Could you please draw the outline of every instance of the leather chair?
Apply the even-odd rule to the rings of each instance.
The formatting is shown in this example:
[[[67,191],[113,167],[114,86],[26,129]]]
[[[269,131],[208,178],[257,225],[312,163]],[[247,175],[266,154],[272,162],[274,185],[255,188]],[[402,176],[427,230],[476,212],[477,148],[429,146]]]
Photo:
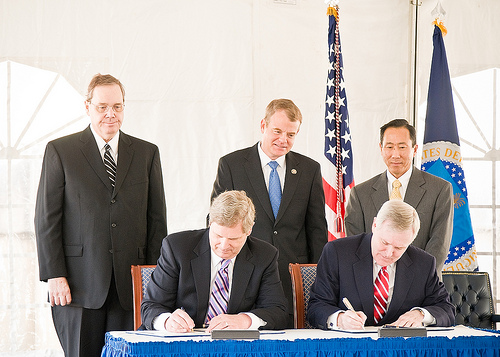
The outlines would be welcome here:
[[[141,316],[141,304],[146,292],[146,288],[149,282],[152,273],[156,267],[156,265],[132,265],[131,268],[132,279],[133,297],[134,326],[134,330],[136,330],[142,325]]]
[[[455,324],[488,329],[496,329],[496,322],[500,322],[500,315],[494,314],[493,300],[491,291],[489,275],[485,272],[477,272],[461,271],[457,272],[449,271],[442,271],[442,279],[446,289],[449,293],[451,302],[456,308]]]
[[[310,289],[316,278],[316,264],[302,264],[292,263],[288,265],[291,276],[293,296],[294,318],[294,327],[298,329],[303,328],[313,328],[306,319],[306,315],[310,296]]]

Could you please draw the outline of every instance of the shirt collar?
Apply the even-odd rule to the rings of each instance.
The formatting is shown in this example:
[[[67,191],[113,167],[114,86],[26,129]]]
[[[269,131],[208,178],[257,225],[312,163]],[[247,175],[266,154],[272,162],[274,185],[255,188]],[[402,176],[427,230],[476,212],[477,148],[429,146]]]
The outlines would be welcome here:
[[[118,145],[120,133],[120,131],[118,131],[116,135],[107,143],[111,148],[111,149],[115,155],[118,153]],[[100,151],[104,151],[104,147],[106,143],[94,130],[92,126],[93,125],[90,125],[91,131],[95,139],[97,144]]]
[[[259,141],[258,147],[258,151],[261,163],[262,168],[263,168],[271,161],[276,161],[279,165],[282,169],[283,168],[285,163],[285,159],[286,155],[279,157],[275,160],[273,160],[270,158],[268,156],[262,149],[261,147],[261,143]]]
[[[381,268],[383,267],[379,265],[378,265],[374,259],[373,262],[373,268],[374,276],[376,276]],[[387,268],[388,273],[390,274],[391,271],[395,269],[396,263],[397,262],[395,262],[391,264],[386,266]]]
[[[403,187],[405,189],[408,185],[412,172],[413,168],[413,165],[411,165],[409,169],[400,177],[398,179]],[[390,170],[387,170],[387,175],[389,186],[390,187],[392,187],[392,183],[397,179],[388,171]]]
[[[220,263],[223,258],[221,258],[211,249],[210,248],[211,254],[211,263],[212,269],[220,269]],[[230,259],[230,264],[228,265],[234,264],[236,257]]]

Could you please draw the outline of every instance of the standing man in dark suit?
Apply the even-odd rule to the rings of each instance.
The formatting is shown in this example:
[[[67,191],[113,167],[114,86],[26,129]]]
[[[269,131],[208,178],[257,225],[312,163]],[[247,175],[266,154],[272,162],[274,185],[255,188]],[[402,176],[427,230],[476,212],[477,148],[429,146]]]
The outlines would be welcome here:
[[[83,131],[49,142],[45,151],[35,210],[35,229],[39,262],[40,280],[48,282],[48,290],[54,324],[66,356],[100,356],[106,330],[133,330],[132,294],[130,265],[135,264],[154,264],[158,257],[162,238],[167,234],[165,196],[158,148],[152,144],[128,135],[120,131],[124,115],[124,89],[120,81],[110,75],[97,74],[90,82],[85,105],[92,124]]]
[[[419,230],[419,217],[414,208],[400,200],[391,200],[383,204],[372,224],[372,234],[362,234],[329,242],[325,247],[317,267],[317,277],[312,287],[307,317],[311,325],[325,329],[361,329],[365,326],[390,324],[402,327],[415,327],[425,325],[450,326],[454,324],[455,310],[449,299],[447,291],[437,275],[434,257],[420,249],[410,245]]]
[[[253,204],[243,191],[228,191],[218,196],[212,203],[209,215],[209,228],[195,231],[188,231],[171,234],[163,240],[160,258],[154,271],[141,307],[142,320],[147,329],[166,330],[173,332],[188,332],[194,327],[208,326],[208,331],[216,329],[246,329],[250,328],[281,329],[285,328],[287,317],[286,302],[280,282],[277,262],[278,252],[272,245],[250,236],[256,211]]]
[[[404,119],[395,119],[380,128],[380,148],[383,160],[387,167],[387,171],[372,178],[354,187],[351,191],[346,212],[345,222],[347,235],[353,235],[363,233],[370,233],[373,219],[384,202],[393,198],[402,199],[415,208],[419,215],[421,223],[419,232],[412,244],[426,251],[435,257],[439,277],[449,251],[453,230],[453,191],[450,183],[434,175],[419,170],[413,166],[412,161],[417,151],[416,136],[416,129]]]
[[[316,263],[327,240],[327,225],[325,217],[325,202],[320,165],[315,161],[291,150],[302,121],[301,110],[289,99],[275,99],[267,106],[265,118],[261,122],[262,140],[254,146],[231,153],[220,159],[216,178],[211,196],[212,200],[222,192],[233,189],[244,190],[254,203],[256,208],[256,220],[252,231],[252,235],[274,245],[279,251],[278,265],[284,292],[288,300],[289,314],[290,312],[288,327],[293,327],[293,306],[291,280],[288,268],[289,263]],[[278,173],[281,200],[273,207],[271,203],[269,185],[273,171]],[[270,167],[277,164],[276,171]]]

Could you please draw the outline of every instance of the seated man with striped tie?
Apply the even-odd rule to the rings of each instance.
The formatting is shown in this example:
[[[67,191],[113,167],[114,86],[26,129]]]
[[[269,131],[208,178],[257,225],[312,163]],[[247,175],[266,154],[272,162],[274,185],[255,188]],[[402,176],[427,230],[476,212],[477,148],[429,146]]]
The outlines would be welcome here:
[[[275,247],[259,239],[249,236],[254,223],[255,209],[251,199],[247,197],[244,191],[227,191],[218,196],[211,204],[209,215],[209,228],[170,234],[163,240],[160,257],[154,271],[141,307],[142,322],[147,329],[166,330],[173,332],[189,332],[195,327],[207,327],[208,332],[215,329],[285,329],[288,315],[287,304],[280,281],[277,262],[278,252]]]
[[[361,329],[365,326],[375,326],[388,324],[403,327],[411,327],[432,325],[441,326],[450,326],[454,324],[455,310],[449,299],[447,291],[437,275],[435,258],[419,248],[410,245],[418,233],[420,222],[418,215],[414,208],[401,200],[390,200],[383,204],[373,222],[372,233],[365,233],[341,239],[327,243],[318,262],[316,279],[312,287],[307,317],[311,325],[325,329]]]

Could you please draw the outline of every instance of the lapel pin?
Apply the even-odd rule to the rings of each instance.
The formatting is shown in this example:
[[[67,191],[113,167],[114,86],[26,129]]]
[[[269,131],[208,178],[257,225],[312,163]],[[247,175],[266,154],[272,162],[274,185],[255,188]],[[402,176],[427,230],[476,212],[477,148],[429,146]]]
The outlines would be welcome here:
[[[297,174],[297,170],[295,169],[291,169],[291,173],[294,175]]]

